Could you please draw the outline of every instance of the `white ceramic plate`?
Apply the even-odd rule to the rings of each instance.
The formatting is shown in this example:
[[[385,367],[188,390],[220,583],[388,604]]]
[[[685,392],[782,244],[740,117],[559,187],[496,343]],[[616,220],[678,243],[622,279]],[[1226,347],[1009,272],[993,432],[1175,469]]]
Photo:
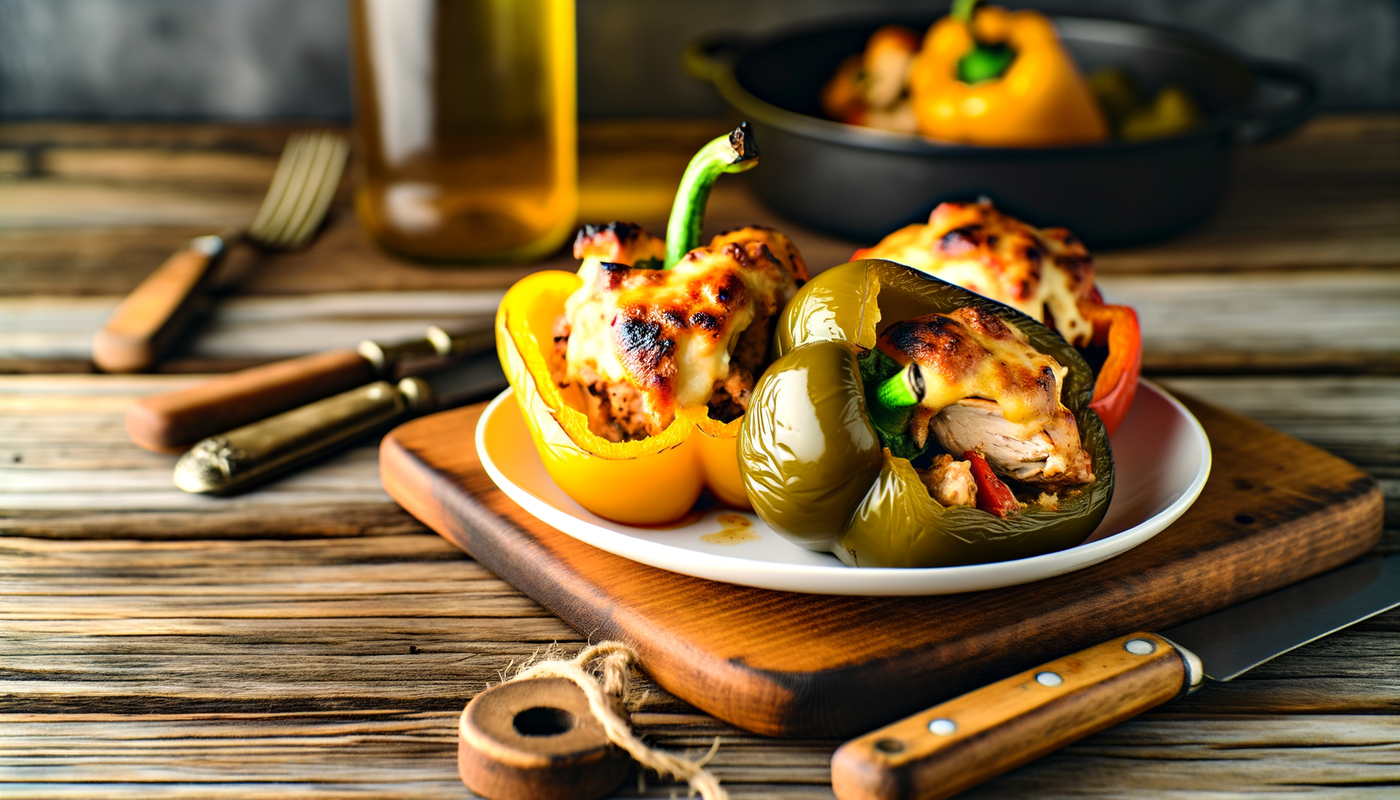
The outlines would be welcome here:
[[[632,527],[595,516],[567,497],[550,478],[538,456],[511,390],[504,391],[487,406],[476,429],[476,444],[483,466],[501,490],[529,513],[555,528],[595,547],[655,567],[712,580],[769,589],[821,594],[902,596],[944,594],[991,589],[1030,582],[1078,570],[1123,553],[1162,531],[1186,511],[1204,487],[1211,464],[1210,444],[1199,422],[1179,402],[1154,385],[1143,381],[1128,417],[1112,440],[1117,473],[1114,497],[1103,521],[1086,543],[1063,551],[1012,561],[944,568],[848,568],[830,554],[809,551],[785,540],[751,513],[742,514],[752,525],[743,530],[757,537],[714,536],[726,527],[717,518],[738,513],[723,507],[711,510],[696,522],[667,530]]]

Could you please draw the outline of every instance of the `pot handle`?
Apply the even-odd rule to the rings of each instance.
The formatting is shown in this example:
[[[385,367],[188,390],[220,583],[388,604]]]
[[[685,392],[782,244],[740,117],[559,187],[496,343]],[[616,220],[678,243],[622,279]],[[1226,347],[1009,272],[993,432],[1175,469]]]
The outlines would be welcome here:
[[[682,57],[682,62],[687,74],[697,79],[713,83],[721,71],[730,68],[738,57],[752,46],[752,41],[747,35],[731,31],[711,34],[694,41],[685,48]]]
[[[1291,132],[1312,117],[1319,108],[1319,92],[1317,80],[1310,70],[1293,63],[1271,60],[1254,60],[1250,65],[1256,80],[1262,84],[1273,83],[1293,89],[1295,96],[1287,102],[1272,108],[1257,109],[1249,111],[1235,131],[1236,141],[1253,144],[1269,141]]]

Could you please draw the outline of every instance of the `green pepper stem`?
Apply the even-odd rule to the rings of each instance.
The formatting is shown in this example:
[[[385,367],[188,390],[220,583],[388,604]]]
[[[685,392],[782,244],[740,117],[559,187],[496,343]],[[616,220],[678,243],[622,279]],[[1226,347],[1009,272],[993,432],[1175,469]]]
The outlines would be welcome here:
[[[867,410],[875,427],[889,436],[902,435],[914,410],[925,394],[925,384],[917,364],[912,363],[880,383],[873,394],[867,397]]]
[[[972,26],[974,14],[981,0],[954,0],[950,13],[951,17],[965,25],[973,42],[973,48],[959,59],[957,66],[957,76],[963,83],[974,84],[999,78],[1007,71],[1016,56],[1015,51],[1003,43],[985,44],[978,40]]]
[[[754,136],[747,122],[743,122],[735,130],[708,143],[698,151],[689,163],[679,185],[667,227],[664,269],[671,269],[691,250],[699,246],[705,209],[713,185],[721,173],[735,173],[742,172],[756,165],[759,153]]]

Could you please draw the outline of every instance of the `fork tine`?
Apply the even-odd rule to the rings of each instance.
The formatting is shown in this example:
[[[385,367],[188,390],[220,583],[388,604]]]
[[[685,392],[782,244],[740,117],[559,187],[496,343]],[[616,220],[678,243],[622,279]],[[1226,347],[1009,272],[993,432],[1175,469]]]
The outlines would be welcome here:
[[[250,236],[265,247],[276,247],[281,233],[307,187],[307,179],[313,169],[318,139],[313,135],[304,135],[298,142],[295,150],[290,153],[289,177],[280,195],[274,200],[270,194],[266,202],[271,203],[271,211],[262,227],[250,228]]]
[[[349,144],[342,136],[328,136],[328,163],[319,180],[311,203],[293,233],[287,246],[293,249],[299,248],[307,242],[315,232],[324,218],[339,186],[349,151]]]
[[[321,222],[338,185],[348,148],[341,137],[328,133],[320,136],[311,169],[307,175],[305,186],[278,237],[280,247],[295,248],[305,243],[315,231]]]
[[[285,144],[271,183],[260,207],[248,230],[252,238],[260,238],[258,231],[265,231],[274,216],[291,180],[298,160],[306,139],[306,135],[298,133],[290,136]]]
[[[279,206],[266,234],[269,245],[280,248],[285,245],[289,229],[307,200],[308,195],[321,170],[322,153],[321,148],[322,136],[317,133],[308,135],[306,144],[297,164],[296,186],[290,188]]]

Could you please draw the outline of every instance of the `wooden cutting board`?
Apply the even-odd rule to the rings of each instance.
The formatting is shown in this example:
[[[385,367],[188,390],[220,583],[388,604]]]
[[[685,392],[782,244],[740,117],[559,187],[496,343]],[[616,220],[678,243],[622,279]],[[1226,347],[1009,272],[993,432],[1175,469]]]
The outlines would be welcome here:
[[[786,736],[849,736],[872,728],[980,685],[1122,633],[1166,628],[1333,568],[1371,549],[1382,534],[1383,497],[1374,480],[1348,463],[1279,432],[1200,401],[1182,398],[1210,435],[1213,453],[1212,475],[1195,505],[1171,528],[1122,556],[1068,575],[1022,586],[960,595],[904,598],[806,595],[737,586],[666,572],[593,548],[534,519],[498,490],[483,470],[472,442],[483,404],[437,414],[404,424],[384,438],[380,461],[384,489],[408,511],[594,641],[621,639],[636,647],[646,670],[663,688],[723,720],[758,733]]]

